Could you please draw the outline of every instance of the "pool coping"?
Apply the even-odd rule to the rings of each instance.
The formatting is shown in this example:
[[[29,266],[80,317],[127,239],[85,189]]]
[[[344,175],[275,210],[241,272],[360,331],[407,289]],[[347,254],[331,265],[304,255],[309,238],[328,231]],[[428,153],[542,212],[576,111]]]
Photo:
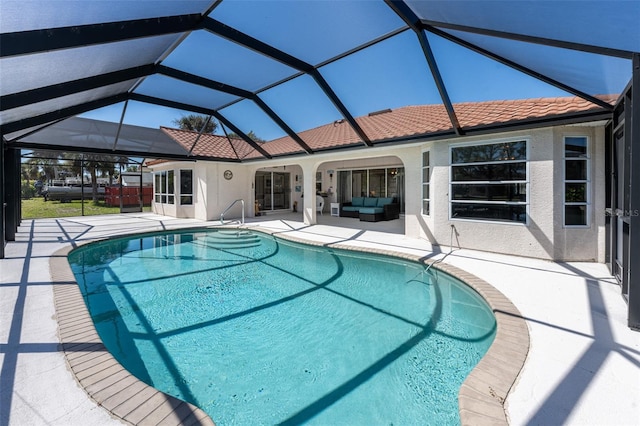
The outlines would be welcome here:
[[[425,264],[456,278],[477,292],[486,302],[495,315],[497,327],[495,339],[489,349],[480,361],[469,374],[461,386],[458,396],[459,412],[462,426],[489,426],[508,425],[509,421],[504,406],[508,393],[516,382],[523,367],[529,351],[530,339],[528,327],[524,318],[514,304],[501,292],[484,280],[458,267],[435,260],[430,260],[420,256],[387,249],[381,249],[351,245],[343,242],[325,243],[300,238],[281,231],[273,231],[248,226],[244,228],[273,235],[286,240],[306,244],[360,252],[379,254]]]
[[[215,425],[212,419],[200,408],[155,389],[130,374],[106,349],[97,333],[67,259],[68,254],[79,246],[100,241],[125,237],[121,236],[98,238],[85,241],[75,247],[69,246],[59,249],[50,259],[50,270],[54,287],[54,301],[60,343],[72,375],[90,398],[116,418],[128,424],[141,425]],[[320,246],[352,251],[380,254],[426,264],[433,264],[433,268],[455,277],[477,292],[488,304],[496,317],[497,329],[494,341],[487,352],[463,382],[458,395],[460,420],[462,425],[509,425],[504,404],[523,367],[529,350],[530,338],[526,322],[517,308],[505,295],[485,281],[453,265],[398,251],[350,245],[344,242],[326,243],[305,239],[275,230],[244,226],[240,228],[276,236],[281,239],[315,246]],[[176,232],[198,229],[229,229],[229,227],[198,227],[176,230]],[[126,235],[150,234],[154,231]]]
[[[128,424],[139,425],[191,425],[216,426],[211,418],[200,408],[153,388],[129,373],[106,349],[96,330],[66,256],[76,247],[68,246],[55,252],[50,260],[50,270],[54,287],[54,300],[60,345],[66,359],[68,367],[79,385],[96,404],[104,408],[114,417]],[[78,246],[106,239],[98,239],[84,242]]]

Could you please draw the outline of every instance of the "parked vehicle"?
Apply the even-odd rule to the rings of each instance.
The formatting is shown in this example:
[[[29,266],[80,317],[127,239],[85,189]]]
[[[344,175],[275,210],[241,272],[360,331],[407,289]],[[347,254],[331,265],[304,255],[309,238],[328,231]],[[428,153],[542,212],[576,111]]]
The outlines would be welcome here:
[[[68,202],[74,200],[81,200],[84,192],[84,199],[92,199],[93,189],[91,184],[85,184],[84,187],[80,186],[73,186],[67,185],[61,186],[51,185],[45,186],[42,192],[45,201],[53,201]],[[97,189],[98,199],[104,199],[105,195],[105,186],[99,184]]]

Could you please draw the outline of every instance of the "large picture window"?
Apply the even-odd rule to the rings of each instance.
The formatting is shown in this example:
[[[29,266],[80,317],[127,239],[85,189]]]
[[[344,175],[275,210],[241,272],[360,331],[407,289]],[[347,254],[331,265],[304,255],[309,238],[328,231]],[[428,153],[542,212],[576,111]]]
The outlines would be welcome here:
[[[528,185],[527,142],[523,140],[451,147],[450,208],[450,218],[455,219],[467,219],[523,223],[527,222]]]
[[[189,169],[180,170],[180,205],[193,205],[193,178],[192,180],[193,171]]]
[[[589,170],[588,137],[564,137],[564,222],[565,226],[588,226],[589,222],[588,214],[589,192]]]
[[[171,204],[175,204],[175,199],[174,192],[175,194],[174,183],[174,170],[169,170],[165,171],[155,172],[154,193],[155,203]]]

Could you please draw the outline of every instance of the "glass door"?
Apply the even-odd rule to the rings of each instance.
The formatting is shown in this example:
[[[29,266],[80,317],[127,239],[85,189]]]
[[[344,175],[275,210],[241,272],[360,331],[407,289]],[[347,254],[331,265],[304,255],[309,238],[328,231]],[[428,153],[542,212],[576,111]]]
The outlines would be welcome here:
[[[289,209],[290,205],[290,198],[291,194],[290,187],[290,173],[285,173],[273,172],[272,175],[273,187],[272,185],[273,197],[273,210],[280,209]]]
[[[629,194],[627,190],[629,178],[629,161],[626,152],[626,145],[623,131],[619,131],[615,136],[616,149],[614,154],[617,167],[616,182],[616,195],[614,208],[616,223],[616,240],[614,260],[616,264],[615,275],[621,284],[622,290],[622,294],[626,296],[628,293],[628,283],[626,277],[626,271],[628,259],[629,230],[628,211],[628,200]]]
[[[385,169],[369,169],[369,179],[368,196],[373,197],[386,197],[386,176]]]
[[[271,173],[258,171],[255,176],[255,199],[257,203],[260,210],[271,210]]]
[[[404,168],[390,168],[386,170],[387,176],[386,197],[390,197],[394,199],[400,206],[400,212],[405,212],[404,185]]]
[[[376,197],[392,197],[400,206],[400,212],[405,212],[404,187],[404,167],[394,167],[392,168],[357,170],[346,170],[338,171],[337,194],[337,198],[340,203],[350,202],[353,197],[369,196]]]
[[[351,171],[339,171],[338,174],[337,198],[339,203],[345,203],[351,201]]]
[[[290,208],[291,191],[290,184],[290,173],[276,172],[257,171],[255,177],[255,199],[258,203],[260,211],[286,210]]]
[[[353,170],[351,173],[351,182],[352,190],[351,197],[364,197],[368,196],[368,185],[367,170]]]

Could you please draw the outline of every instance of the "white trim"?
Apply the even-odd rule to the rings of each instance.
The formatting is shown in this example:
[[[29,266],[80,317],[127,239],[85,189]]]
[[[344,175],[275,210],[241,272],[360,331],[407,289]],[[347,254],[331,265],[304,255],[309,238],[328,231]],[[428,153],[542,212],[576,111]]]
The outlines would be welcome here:
[[[195,199],[194,182],[193,178],[195,173],[193,168],[178,168],[178,186],[177,184],[178,191],[177,198],[178,202],[177,205],[184,206],[193,206],[195,203]],[[182,201],[182,171],[191,171],[191,194],[183,194],[186,196],[190,196],[192,201],[188,204],[183,204]]]
[[[592,142],[589,136],[582,134],[566,134],[562,136],[562,148],[563,152],[562,159],[562,218],[563,216],[562,224],[563,228],[572,229],[586,229],[591,227],[592,216],[591,212],[592,204],[592,196],[591,165],[592,161],[591,148]],[[582,157],[566,157],[566,138],[584,138],[586,141],[586,156]],[[566,167],[567,161],[582,161],[586,162],[586,180],[566,180]],[[582,225],[566,225],[566,206],[585,206],[586,212],[586,224]],[[585,193],[586,202],[566,202],[566,183],[586,184]]]
[[[421,150],[421,167],[420,171],[421,189],[421,197],[420,212],[421,216],[426,217],[430,217],[433,209],[432,206],[432,196],[433,192],[432,183],[432,175],[433,169],[431,155],[431,146],[430,148]],[[429,165],[427,166],[424,165],[424,155],[427,151],[429,154]],[[424,170],[428,168],[429,177],[429,181],[425,184],[424,179]],[[424,199],[424,191],[425,185],[427,185],[429,189],[429,197]],[[424,212],[424,202],[428,201],[429,207],[429,211],[426,215]]]
[[[154,176],[153,185],[153,202],[157,204],[176,205],[176,176],[175,169],[170,168],[168,169],[160,170],[152,172]],[[164,192],[159,192],[156,183],[156,177],[158,175],[160,176],[160,180],[164,181],[166,187]],[[173,173],[173,193],[168,192],[169,190],[169,173]],[[160,201],[156,201],[156,196],[160,196]],[[172,197],[173,199],[173,203],[167,202]],[[165,202],[162,202],[162,197],[165,197]]]

